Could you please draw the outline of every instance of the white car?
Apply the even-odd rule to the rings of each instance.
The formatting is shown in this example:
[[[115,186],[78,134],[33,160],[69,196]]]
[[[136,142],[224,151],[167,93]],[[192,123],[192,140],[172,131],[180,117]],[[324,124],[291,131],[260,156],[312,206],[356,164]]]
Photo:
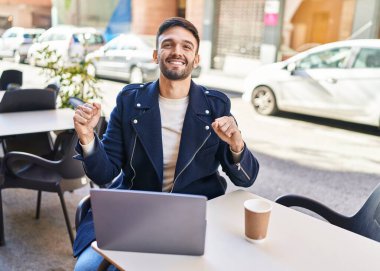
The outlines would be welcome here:
[[[64,63],[77,62],[85,59],[86,54],[95,50],[104,44],[104,39],[101,33],[97,32],[96,28],[84,27],[78,27],[66,25],[51,27],[39,37],[36,43],[35,43],[29,48],[27,60],[31,65],[36,65],[44,66],[44,60],[38,60],[40,57],[39,51],[47,47],[51,50],[55,50],[58,55],[62,57],[61,61]]]
[[[366,40],[352,40],[342,41],[321,45],[296,55],[284,61],[260,67],[247,76],[244,87],[243,100],[250,102],[258,113],[265,115],[271,115],[281,111],[286,111],[346,121],[380,127],[380,39],[368,39]]]
[[[116,37],[97,50],[87,55],[86,59],[93,61],[88,67],[89,74],[99,77],[120,80],[124,80],[133,83],[149,82],[157,79],[159,75],[159,69],[157,64],[153,62],[153,51],[155,47],[155,38],[152,39],[146,36],[139,36],[131,33],[129,34],[122,34]],[[202,68],[199,65],[192,73],[192,77],[199,77]]]
[[[140,37],[133,34],[121,34],[113,39],[97,50],[87,55],[86,59],[92,61],[92,62],[88,67],[89,74],[99,77],[120,80],[125,80],[131,83],[140,83],[155,80],[158,76],[158,67],[152,60],[153,50],[152,41],[147,38]]]
[[[26,61],[27,52],[32,43],[46,30],[39,28],[29,28],[17,27],[13,27],[6,30],[3,34],[0,39],[0,58],[11,58],[17,63]]]

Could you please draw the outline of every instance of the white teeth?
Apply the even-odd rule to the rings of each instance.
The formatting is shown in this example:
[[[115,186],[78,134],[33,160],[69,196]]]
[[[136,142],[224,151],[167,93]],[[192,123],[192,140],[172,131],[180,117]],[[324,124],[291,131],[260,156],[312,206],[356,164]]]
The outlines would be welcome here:
[[[184,63],[179,61],[169,61],[169,63],[177,65],[184,65]]]

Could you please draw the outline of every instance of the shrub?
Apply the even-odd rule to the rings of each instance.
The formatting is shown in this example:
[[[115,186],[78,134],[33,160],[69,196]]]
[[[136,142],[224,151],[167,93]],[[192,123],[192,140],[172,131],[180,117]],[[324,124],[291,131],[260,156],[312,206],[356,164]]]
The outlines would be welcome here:
[[[64,63],[61,56],[56,51],[51,49],[48,46],[37,52],[39,53],[36,57],[36,62],[41,64],[43,67],[43,73],[48,77],[48,81],[55,81],[60,87],[58,94],[57,106],[60,108],[70,107],[69,100],[70,97],[75,97],[87,102],[97,101],[101,100],[100,90],[97,84],[97,80],[94,76],[89,74],[87,69],[89,64],[92,64],[91,61],[79,60],[73,63]]]

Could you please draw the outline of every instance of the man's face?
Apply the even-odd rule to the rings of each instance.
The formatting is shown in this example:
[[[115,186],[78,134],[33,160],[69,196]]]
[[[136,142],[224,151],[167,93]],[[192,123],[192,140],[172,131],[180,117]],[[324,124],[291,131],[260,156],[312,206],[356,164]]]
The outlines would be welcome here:
[[[197,41],[190,31],[178,26],[170,28],[160,35],[158,39],[158,46],[157,50],[154,50],[153,57],[155,62],[159,64],[161,72],[164,76],[170,80],[182,80],[191,76],[192,70],[199,64],[199,56],[197,53],[197,48],[198,46]]]

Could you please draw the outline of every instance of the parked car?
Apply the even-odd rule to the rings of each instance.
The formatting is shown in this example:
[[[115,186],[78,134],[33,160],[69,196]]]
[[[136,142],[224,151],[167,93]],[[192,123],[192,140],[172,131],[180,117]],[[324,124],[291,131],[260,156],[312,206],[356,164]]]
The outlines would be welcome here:
[[[243,99],[252,103],[255,110],[262,115],[272,115],[280,111],[287,111],[369,125],[380,127],[380,39],[368,40],[348,40],[321,45],[296,55],[284,61],[260,67],[246,77],[244,90]]]
[[[32,65],[36,65],[44,66],[44,61],[42,60],[38,61],[39,57],[39,51],[47,47],[51,50],[55,50],[58,55],[62,57],[61,61],[64,63],[77,62],[85,59],[86,54],[95,50],[104,45],[104,39],[101,33],[94,28],[86,27],[79,27],[64,25],[60,26],[56,26],[49,29],[41,35],[35,43],[29,49],[27,58],[29,63]]]
[[[17,63],[24,62],[27,56],[28,49],[32,44],[45,30],[40,28],[30,28],[16,27],[12,27],[4,32],[0,39],[0,58],[12,58]]]
[[[89,65],[89,73],[99,77],[127,81],[134,83],[147,82],[157,79],[159,74],[159,69],[157,64],[153,62],[154,38],[153,40],[143,36],[139,36],[132,34],[122,34],[113,39],[105,45],[92,53],[88,54],[87,59],[93,63]],[[193,77],[197,77],[200,75],[201,67],[193,70]]]

